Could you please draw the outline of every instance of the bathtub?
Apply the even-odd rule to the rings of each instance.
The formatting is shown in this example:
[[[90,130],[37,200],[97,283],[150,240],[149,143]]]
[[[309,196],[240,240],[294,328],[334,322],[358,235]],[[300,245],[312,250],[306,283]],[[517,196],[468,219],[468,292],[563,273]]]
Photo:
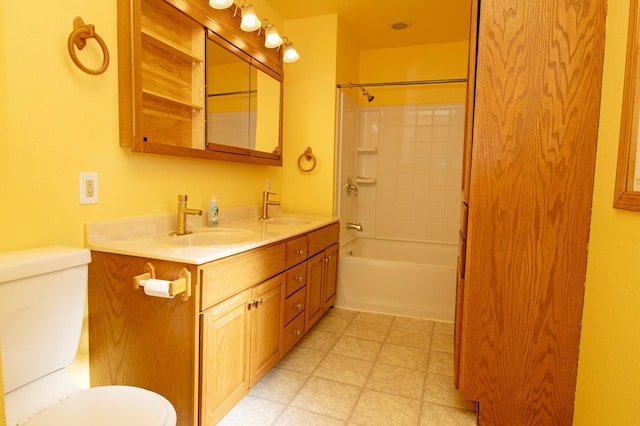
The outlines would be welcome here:
[[[335,306],[349,309],[446,321],[454,321],[457,249],[457,245],[421,243],[360,238],[343,245],[340,249],[337,295]]]

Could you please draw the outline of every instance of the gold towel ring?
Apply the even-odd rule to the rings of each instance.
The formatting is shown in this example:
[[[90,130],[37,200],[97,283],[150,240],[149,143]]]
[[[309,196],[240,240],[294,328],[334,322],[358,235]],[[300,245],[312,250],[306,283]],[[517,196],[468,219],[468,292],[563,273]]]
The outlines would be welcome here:
[[[85,25],[81,17],[76,17],[73,22],[74,29],[68,39],[68,50],[72,60],[81,70],[89,74],[96,75],[103,73],[107,68],[109,64],[109,55],[107,47],[103,39],[99,35],[95,33],[95,28],[93,24]],[[103,55],[103,62],[100,68],[95,70],[88,68],[81,63],[76,54],[75,47],[81,50],[86,46],[86,39],[94,37],[102,49]]]
[[[310,172],[314,170],[317,164],[317,161],[315,157],[312,153],[312,151],[311,147],[307,147],[303,154],[302,153],[298,159],[298,166],[301,171],[306,172]],[[304,168],[302,165],[302,160],[305,159],[310,162],[312,162],[311,166],[308,168]]]

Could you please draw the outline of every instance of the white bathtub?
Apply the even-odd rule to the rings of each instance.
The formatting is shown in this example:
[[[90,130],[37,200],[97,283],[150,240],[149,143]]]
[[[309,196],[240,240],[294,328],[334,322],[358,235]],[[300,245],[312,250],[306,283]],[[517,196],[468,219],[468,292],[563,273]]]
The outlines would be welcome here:
[[[335,306],[364,311],[423,318],[444,321],[453,321],[455,309],[455,293],[457,245],[421,243],[367,239],[361,238],[341,246],[339,264],[337,298]]]

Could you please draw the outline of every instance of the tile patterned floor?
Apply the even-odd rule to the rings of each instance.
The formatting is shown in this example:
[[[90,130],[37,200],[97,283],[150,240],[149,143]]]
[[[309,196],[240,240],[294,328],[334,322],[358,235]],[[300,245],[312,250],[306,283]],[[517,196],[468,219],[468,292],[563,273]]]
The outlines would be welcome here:
[[[362,425],[470,426],[477,425],[474,404],[459,397],[453,386],[453,324],[345,310],[336,308],[330,310],[279,364],[271,370],[219,424],[228,425]]]

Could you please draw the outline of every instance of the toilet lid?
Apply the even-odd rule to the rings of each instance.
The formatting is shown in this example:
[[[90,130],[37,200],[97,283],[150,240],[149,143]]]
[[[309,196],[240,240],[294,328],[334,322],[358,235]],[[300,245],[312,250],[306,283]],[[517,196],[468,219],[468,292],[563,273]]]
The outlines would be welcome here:
[[[102,386],[84,390],[37,414],[24,423],[24,425],[35,426],[55,426],[59,425],[74,426],[129,426],[173,426],[177,423],[175,410],[168,400],[160,395],[144,389],[127,386]]]

